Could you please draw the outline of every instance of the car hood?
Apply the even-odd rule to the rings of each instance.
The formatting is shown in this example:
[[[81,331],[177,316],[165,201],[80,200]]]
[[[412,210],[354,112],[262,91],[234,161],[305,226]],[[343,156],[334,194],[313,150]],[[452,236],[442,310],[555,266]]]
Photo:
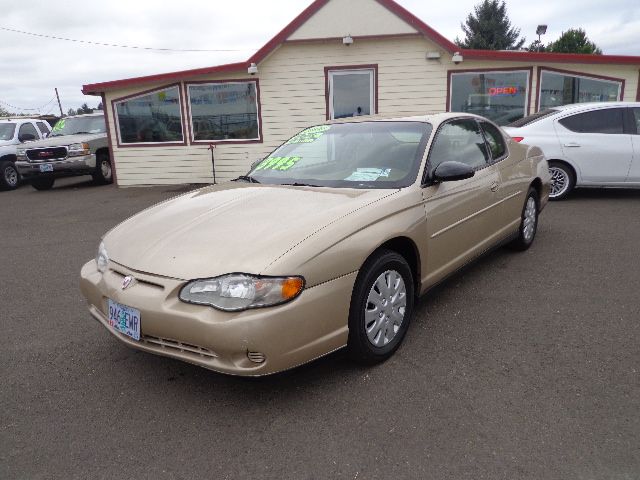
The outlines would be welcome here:
[[[27,149],[47,147],[64,146],[70,145],[75,143],[88,142],[106,136],[106,133],[101,133],[97,134],[80,134],[49,137],[45,139],[26,143],[24,145]]]
[[[105,236],[104,242],[111,260],[136,271],[184,280],[213,277],[236,272],[259,274],[275,260],[326,226],[362,208],[397,192],[397,190],[367,190],[259,185],[232,182],[224,185],[197,190],[147,209],[119,225]],[[309,252],[310,256],[318,252]]]
[[[13,145],[15,145],[15,141],[13,140],[0,140],[0,148],[3,147]]]

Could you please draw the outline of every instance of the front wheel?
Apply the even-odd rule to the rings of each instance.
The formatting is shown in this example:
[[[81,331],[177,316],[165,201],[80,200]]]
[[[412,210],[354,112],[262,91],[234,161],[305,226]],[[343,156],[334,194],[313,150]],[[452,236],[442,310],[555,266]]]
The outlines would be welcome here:
[[[537,190],[530,188],[527,195],[523,209],[521,223],[519,229],[518,236],[509,246],[516,250],[523,251],[528,249],[532,244],[535,238],[537,231],[539,212],[539,196]]]
[[[96,168],[92,176],[95,183],[102,184],[108,184],[112,183],[113,179],[113,174],[111,162],[108,154],[101,153],[97,155],[96,162]]]
[[[32,180],[31,184],[34,189],[41,191],[45,190],[49,190],[53,187],[55,180],[55,179],[51,177],[47,177],[43,178],[39,178]]]
[[[400,345],[408,329],[413,312],[414,300],[414,286],[412,272],[406,260],[394,251],[382,250],[368,259],[358,274],[352,297],[349,318],[349,331],[348,348],[351,358],[361,363],[370,364],[378,363],[390,358]]]
[[[12,161],[4,161],[0,163],[0,190],[13,190],[17,188],[19,184],[20,178],[19,174],[15,166]]]
[[[550,161],[549,164],[549,170],[551,177],[551,189],[549,197],[550,200],[560,200],[566,198],[572,191],[575,185],[575,175],[571,168],[562,162]]]

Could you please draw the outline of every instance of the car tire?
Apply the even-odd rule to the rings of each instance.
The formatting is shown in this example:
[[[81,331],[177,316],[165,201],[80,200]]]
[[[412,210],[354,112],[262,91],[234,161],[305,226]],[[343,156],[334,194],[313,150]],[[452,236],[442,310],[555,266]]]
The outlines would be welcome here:
[[[113,173],[111,161],[107,153],[99,153],[96,157],[96,165],[95,170],[92,176],[94,182],[101,185],[110,184],[113,182]]]
[[[398,253],[388,250],[380,250],[370,257],[365,263],[358,274],[352,296],[349,317],[348,353],[352,359],[362,364],[375,364],[386,360],[398,349],[409,327],[415,301],[413,275],[407,261]]]
[[[39,191],[50,190],[53,186],[55,182],[55,179],[50,177],[43,178],[37,178],[31,181],[32,187]]]
[[[551,187],[549,199],[554,201],[561,200],[567,197],[575,187],[576,180],[575,175],[571,167],[562,162],[554,161],[549,161],[549,171],[551,175]]]
[[[19,186],[20,182],[20,176],[18,171],[15,165],[12,161],[7,160],[0,162],[0,190],[14,190]]]
[[[528,192],[522,212],[522,217],[518,232],[518,237],[508,245],[513,249],[519,251],[525,251],[531,246],[535,238],[537,231],[539,212],[539,194],[537,190],[531,187]]]

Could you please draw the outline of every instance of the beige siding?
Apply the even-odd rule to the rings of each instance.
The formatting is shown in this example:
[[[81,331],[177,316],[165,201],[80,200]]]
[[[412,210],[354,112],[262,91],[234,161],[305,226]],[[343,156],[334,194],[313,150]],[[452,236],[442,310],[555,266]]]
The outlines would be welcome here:
[[[289,40],[328,38],[341,38],[347,35],[358,36],[383,35],[417,33],[417,30],[378,3],[370,0],[331,0],[290,36]]]
[[[378,64],[379,84],[378,88],[379,112],[383,115],[432,113],[446,110],[447,86],[447,73],[448,69],[526,68],[533,67],[532,112],[536,109],[537,65],[514,62],[482,62],[466,60],[457,66],[450,62],[450,54],[442,52],[441,60],[425,60],[426,51],[439,50],[434,44],[419,36],[357,40],[354,45],[347,47],[337,40],[311,43],[285,43],[259,65],[259,73],[255,78],[259,78],[262,120],[263,143],[249,144],[219,144],[215,150],[217,181],[227,181],[246,171],[252,162],[264,156],[285,140],[302,128],[325,121],[326,112],[324,67],[370,64]],[[162,147],[117,148],[115,127],[110,109],[110,129],[113,140],[118,182],[122,186],[159,184],[212,183],[211,153],[205,145]],[[624,100],[635,100],[639,68],[607,65],[567,65],[549,64],[545,66],[626,79]],[[109,108],[113,99],[158,87],[163,85],[146,85],[141,87],[108,92],[106,98]],[[244,72],[232,74],[185,79],[185,81],[251,78]],[[183,105],[185,118],[187,108]]]

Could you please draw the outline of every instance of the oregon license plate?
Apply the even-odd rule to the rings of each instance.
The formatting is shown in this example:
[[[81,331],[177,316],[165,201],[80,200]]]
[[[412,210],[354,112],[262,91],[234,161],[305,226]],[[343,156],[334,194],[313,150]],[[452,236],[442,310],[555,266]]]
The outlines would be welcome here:
[[[108,317],[109,325],[116,330],[138,341],[140,340],[140,311],[134,308],[122,305],[109,299],[108,302]]]
[[[51,164],[42,164],[39,166],[40,172],[53,172],[53,165]]]

